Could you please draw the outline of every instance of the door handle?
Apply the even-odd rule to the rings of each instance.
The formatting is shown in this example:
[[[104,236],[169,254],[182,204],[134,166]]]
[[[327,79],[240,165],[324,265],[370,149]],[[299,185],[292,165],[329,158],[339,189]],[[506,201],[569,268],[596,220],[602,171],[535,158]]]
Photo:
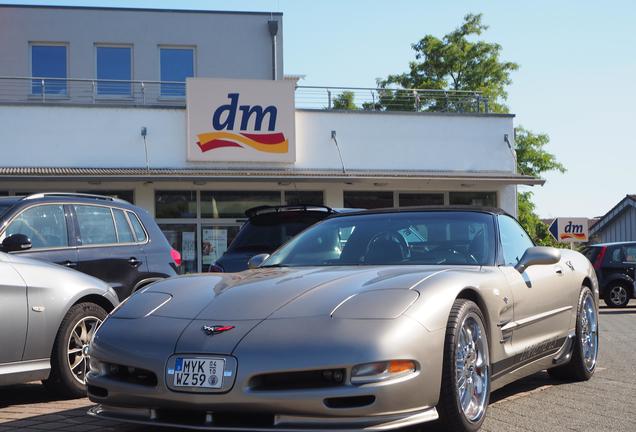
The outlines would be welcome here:
[[[67,260],[68,261],[64,262],[64,266],[71,268],[76,267],[78,263]]]
[[[134,257],[132,257],[128,259],[128,263],[132,266],[135,267],[140,265],[141,263],[142,262]]]
[[[563,276],[563,269],[560,267],[556,267],[555,270],[556,274],[560,275],[558,276]]]

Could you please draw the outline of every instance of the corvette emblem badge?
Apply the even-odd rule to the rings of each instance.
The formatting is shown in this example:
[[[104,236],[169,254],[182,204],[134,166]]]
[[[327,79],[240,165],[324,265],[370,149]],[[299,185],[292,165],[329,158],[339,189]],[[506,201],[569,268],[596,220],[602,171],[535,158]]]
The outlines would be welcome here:
[[[210,336],[222,333],[231,330],[235,328],[235,326],[223,325],[217,325],[211,326],[205,325],[201,328],[206,334],[206,335]]]

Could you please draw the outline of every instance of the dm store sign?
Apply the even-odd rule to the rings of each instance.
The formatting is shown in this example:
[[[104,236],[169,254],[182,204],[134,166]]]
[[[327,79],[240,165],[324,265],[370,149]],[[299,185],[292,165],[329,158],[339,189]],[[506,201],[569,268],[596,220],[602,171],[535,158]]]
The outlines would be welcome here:
[[[187,106],[188,138],[187,156],[189,161],[224,162],[276,162],[291,163],[295,162],[294,85],[293,81],[253,80],[237,80],[194,78],[187,80]]]

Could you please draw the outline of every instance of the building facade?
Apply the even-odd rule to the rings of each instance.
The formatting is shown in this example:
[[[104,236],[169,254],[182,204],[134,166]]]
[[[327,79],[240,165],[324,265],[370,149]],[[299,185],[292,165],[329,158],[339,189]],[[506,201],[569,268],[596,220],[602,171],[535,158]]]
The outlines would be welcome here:
[[[627,195],[592,226],[590,228],[590,238],[591,242],[602,243],[613,242],[636,241],[636,195]]]
[[[517,174],[513,147],[514,115],[490,113],[478,94],[414,92],[418,112],[391,111],[384,108],[349,111],[331,110],[333,96],[344,89],[303,87],[283,78],[282,14],[46,7],[0,7],[0,141],[7,151],[0,165],[0,194],[18,195],[53,190],[112,194],[124,198],[150,211],[174,247],[182,252],[185,271],[200,271],[224,251],[222,247],[212,253],[202,246],[212,235],[229,243],[240,227],[246,209],[256,205],[307,204],[362,208],[463,205],[498,206],[516,216],[516,185],[542,184],[542,180]],[[355,89],[356,98],[382,98],[381,90]],[[446,112],[432,112],[419,104],[447,102]],[[208,121],[212,135],[194,131],[194,124]],[[284,137],[285,147],[268,146],[277,136]],[[203,137],[214,136],[205,148]]]

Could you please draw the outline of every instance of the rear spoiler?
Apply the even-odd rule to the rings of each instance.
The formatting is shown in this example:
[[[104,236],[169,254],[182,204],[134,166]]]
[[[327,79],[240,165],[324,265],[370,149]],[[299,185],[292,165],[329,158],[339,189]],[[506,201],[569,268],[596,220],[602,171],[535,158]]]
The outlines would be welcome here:
[[[291,205],[271,206],[265,205],[251,208],[245,211],[245,215],[249,218],[252,218],[258,215],[270,213],[279,213],[285,211],[323,211],[329,214],[336,213],[333,209],[327,206],[315,205]]]

